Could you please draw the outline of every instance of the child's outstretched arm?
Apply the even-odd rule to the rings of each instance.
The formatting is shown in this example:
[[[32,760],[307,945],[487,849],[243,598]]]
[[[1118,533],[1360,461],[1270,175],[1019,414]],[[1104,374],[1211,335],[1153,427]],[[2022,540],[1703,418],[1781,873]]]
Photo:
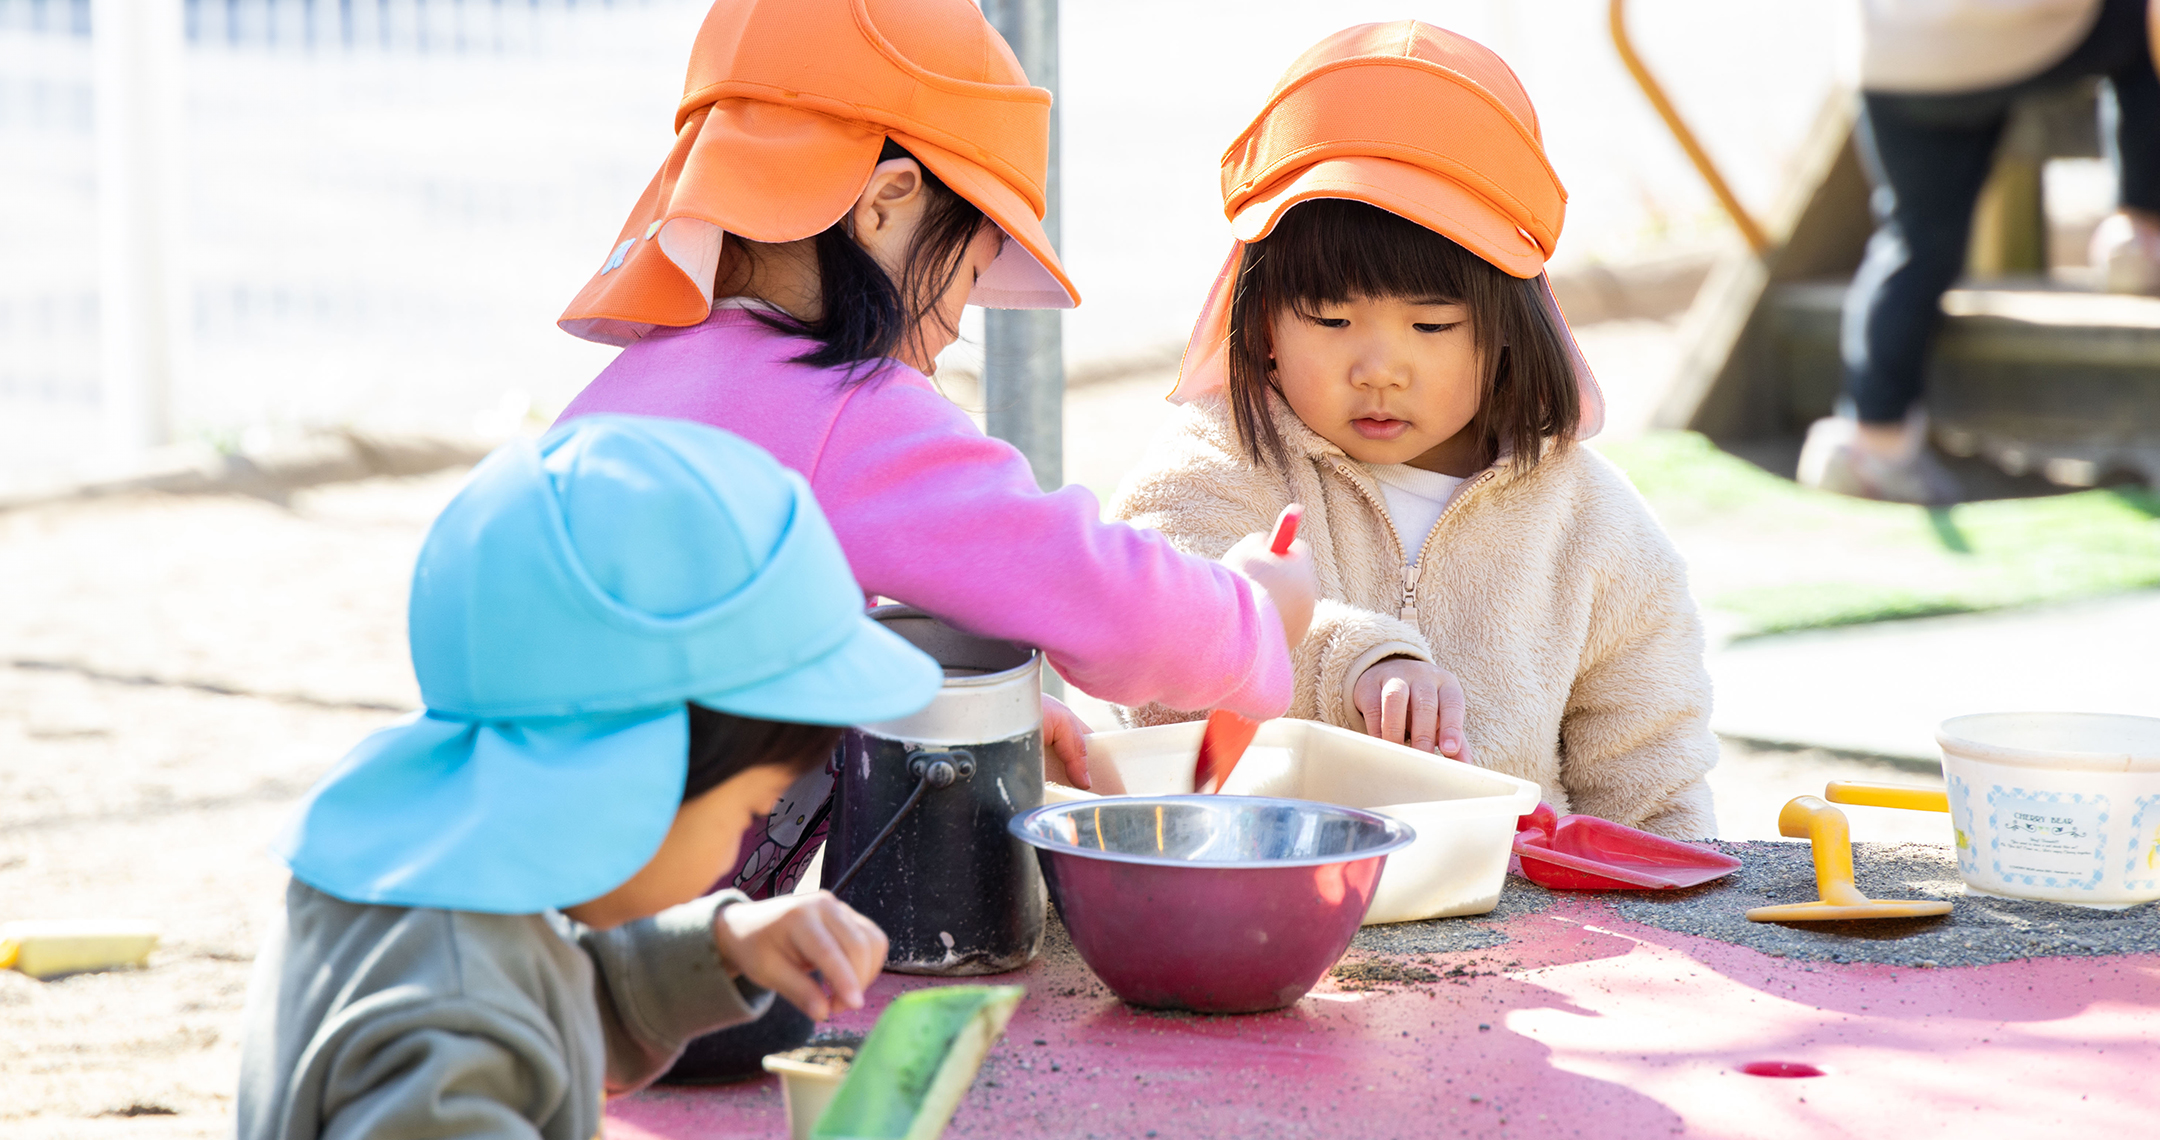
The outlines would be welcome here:
[[[1329,524],[1321,488],[1311,477],[1254,466],[1238,453],[1226,422],[1198,404],[1182,413],[1173,432],[1150,451],[1148,466],[1131,474],[1109,506],[1109,515],[1161,533],[1179,549],[1206,558],[1223,557],[1250,533],[1270,529],[1279,510],[1293,500],[1303,503],[1307,513],[1299,541],[1316,564],[1318,594],[1305,635],[1292,652],[1295,686],[1288,715],[1322,720],[1363,731],[1366,723],[1356,700],[1355,685],[1368,669],[1391,658],[1431,665],[1434,656],[1423,634],[1410,622],[1339,600],[1342,587],[1328,575]],[[1152,724],[1194,719],[1206,711],[1160,702],[1124,713],[1133,724]],[[1435,685],[1435,717],[1441,689]]]
[[[719,930],[724,916],[743,907],[757,906],[739,891],[721,891],[667,909],[650,917],[602,930],[580,927],[577,942],[593,962],[598,977],[594,986],[606,1048],[605,1087],[610,1096],[636,1090],[665,1073],[691,1038],[763,1015],[771,1004],[773,988],[749,974],[722,948]]]
[[[602,931],[585,930],[578,940],[597,965],[602,1026],[607,1040],[607,1088],[611,1094],[637,1089],[665,1072],[690,1038],[763,1014],[775,992],[819,1021],[841,1008],[861,1008],[866,987],[880,974],[888,941],[876,925],[825,891],[750,902],[738,891],[722,891],[666,910],[652,917]]]
[[[1290,702],[1292,674],[1284,629],[1297,625],[1296,614],[1281,614],[1270,592],[1228,566],[1183,554],[1161,535],[1102,520],[1098,504],[1083,487],[1040,492],[1025,460],[1008,444],[982,435],[959,409],[928,388],[886,378],[851,392],[822,449],[811,482],[865,591],[913,603],[973,632],[1041,646],[1060,674],[1084,691],[1113,703],[1230,709],[1260,719],[1281,715]],[[1272,510],[1250,528],[1261,531],[1272,519]]]

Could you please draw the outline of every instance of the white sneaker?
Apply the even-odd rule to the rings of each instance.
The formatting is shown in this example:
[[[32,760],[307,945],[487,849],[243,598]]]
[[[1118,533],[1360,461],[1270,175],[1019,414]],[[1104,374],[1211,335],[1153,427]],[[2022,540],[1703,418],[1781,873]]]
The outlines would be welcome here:
[[[2090,247],[2090,263],[2100,271],[2104,287],[2108,292],[2160,295],[2160,227],[2119,212],[2103,220],[2094,233]]]
[[[1961,500],[1961,489],[1955,477],[1935,460],[1926,447],[1925,418],[1917,408],[1906,422],[1907,443],[1899,455],[1883,456],[1861,447],[1857,439],[1857,422],[1833,415],[1811,424],[1800,457],[1796,478],[1803,485],[1850,496],[1874,500],[1934,506],[1949,505]]]

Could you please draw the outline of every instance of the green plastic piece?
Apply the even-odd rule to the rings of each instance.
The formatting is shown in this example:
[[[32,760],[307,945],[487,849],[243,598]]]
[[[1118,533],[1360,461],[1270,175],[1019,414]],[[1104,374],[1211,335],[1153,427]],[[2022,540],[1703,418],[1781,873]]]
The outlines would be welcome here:
[[[913,991],[896,998],[883,1012],[860,1049],[839,1090],[812,1130],[813,1140],[934,1140],[941,1136],[992,1045],[996,1043],[1026,990],[1018,986],[955,985]]]

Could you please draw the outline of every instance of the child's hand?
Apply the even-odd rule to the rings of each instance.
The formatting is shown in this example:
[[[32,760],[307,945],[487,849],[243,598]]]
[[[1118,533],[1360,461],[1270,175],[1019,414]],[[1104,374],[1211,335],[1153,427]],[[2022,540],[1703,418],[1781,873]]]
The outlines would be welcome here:
[[[832,1016],[834,1003],[845,1010],[862,1008],[865,988],[880,974],[888,948],[888,939],[875,924],[826,891],[725,905],[715,919],[714,938],[721,957],[752,981],[773,991],[817,1021]]]
[[[1286,644],[1293,648],[1301,642],[1310,625],[1318,591],[1316,576],[1308,545],[1301,541],[1293,542],[1288,553],[1280,556],[1270,553],[1271,535],[1253,532],[1237,542],[1221,559],[1222,564],[1252,580],[1266,590],[1282,623]]]
[[[1044,777],[1048,781],[1111,795],[1124,794],[1124,787],[1115,767],[1106,763],[1091,767],[1087,752],[1086,738],[1091,730],[1069,707],[1045,694],[1042,698],[1043,717]]]
[[[1386,741],[1404,743],[1423,751],[1436,751],[1449,758],[1472,762],[1463,730],[1465,698],[1459,682],[1452,673],[1426,662],[1404,657],[1389,657],[1369,667],[1357,680],[1353,690],[1354,704],[1365,720],[1365,732]]]

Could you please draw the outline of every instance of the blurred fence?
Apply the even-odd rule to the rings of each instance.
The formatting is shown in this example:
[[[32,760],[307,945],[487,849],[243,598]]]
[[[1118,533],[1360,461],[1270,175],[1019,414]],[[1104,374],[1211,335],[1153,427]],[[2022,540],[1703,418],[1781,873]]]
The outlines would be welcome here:
[[[185,231],[175,236],[187,283],[185,342],[172,400],[175,436],[236,444],[244,433],[353,422],[384,428],[469,429],[474,418],[516,416],[530,398],[556,404],[605,358],[552,329],[553,317],[605,248],[665,145],[683,57],[704,5],[682,0],[186,0],[182,132]],[[88,0],[0,0],[0,288],[0,474],[63,470],[102,447],[98,336],[96,120]]]
[[[610,356],[555,330],[553,318],[610,248],[615,231],[666,149],[684,61],[706,0],[165,0],[185,4],[183,264],[188,344],[172,398],[176,437],[239,444],[250,434],[343,423],[394,430],[496,427],[528,403],[551,412]],[[1120,358],[1158,359],[1181,340],[1226,247],[1215,158],[1260,104],[1281,67],[1317,37],[1351,22],[1402,17],[1401,0],[1242,0],[1228,22],[1226,0],[1091,0],[1063,5],[1064,255],[1088,303],[1065,320],[1066,355],[1078,370]],[[64,471],[104,440],[98,361],[96,106],[90,83],[92,0],[0,0],[0,477]],[[1415,13],[1490,43],[1514,65],[1537,102],[1549,151],[1572,193],[1561,261],[1624,257],[1668,242],[1715,239],[1723,226],[1713,203],[1611,55],[1600,0],[1418,0]],[[1637,39],[1747,200],[1759,210],[1775,193],[1787,155],[1820,101],[1831,69],[1830,5],[1817,0],[1655,0],[1636,9]]]
[[[371,46],[385,50],[452,53],[529,49],[545,41],[547,11],[637,6],[642,0],[492,0],[184,0],[184,31],[190,43],[314,48]],[[7,0],[0,4],[0,28],[87,37],[92,27],[91,0]]]

